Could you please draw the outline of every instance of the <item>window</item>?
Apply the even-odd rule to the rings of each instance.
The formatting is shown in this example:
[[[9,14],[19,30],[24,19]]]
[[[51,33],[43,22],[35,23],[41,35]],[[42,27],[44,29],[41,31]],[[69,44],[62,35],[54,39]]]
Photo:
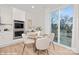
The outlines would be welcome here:
[[[51,13],[51,32],[54,33],[55,33],[55,37],[54,41],[67,46],[71,47],[72,37],[72,33],[73,19],[73,13],[74,11],[72,6],[68,6],[68,7],[61,9],[57,11],[57,10]],[[59,33],[61,34],[58,34]]]
[[[60,43],[68,46],[71,46],[72,36],[72,31],[73,19],[73,7],[70,6],[61,10],[60,11]]]

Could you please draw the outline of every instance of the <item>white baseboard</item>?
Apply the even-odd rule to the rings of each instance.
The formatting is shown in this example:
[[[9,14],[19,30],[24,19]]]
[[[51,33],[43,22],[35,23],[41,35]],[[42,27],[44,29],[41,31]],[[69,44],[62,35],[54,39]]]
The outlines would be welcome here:
[[[72,51],[76,52],[74,53],[79,53],[79,49],[73,48],[72,47]]]

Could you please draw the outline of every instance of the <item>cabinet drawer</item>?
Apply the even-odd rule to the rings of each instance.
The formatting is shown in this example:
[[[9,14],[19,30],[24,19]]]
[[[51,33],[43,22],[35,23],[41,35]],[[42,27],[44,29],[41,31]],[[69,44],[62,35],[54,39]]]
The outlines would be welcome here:
[[[0,40],[12,39],[14,37],[11,35],[0,35]]]

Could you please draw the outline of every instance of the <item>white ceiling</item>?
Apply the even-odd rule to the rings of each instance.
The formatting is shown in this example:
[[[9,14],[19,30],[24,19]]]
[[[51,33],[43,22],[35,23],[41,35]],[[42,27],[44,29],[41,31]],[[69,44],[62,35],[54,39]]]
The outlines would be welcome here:
[[[18,8],[22,10],[26,11],[30,10],[29,11],[33,10],[33,11],[38,10],[45,9],[46,8],[50,8],[54,9],[59,7],[63,5],[61,4],[7,4],[5,5],[1,5],[4,6],[8,6]],[[35,6],[35,8],[33,9],[32,10],[32,6]]]

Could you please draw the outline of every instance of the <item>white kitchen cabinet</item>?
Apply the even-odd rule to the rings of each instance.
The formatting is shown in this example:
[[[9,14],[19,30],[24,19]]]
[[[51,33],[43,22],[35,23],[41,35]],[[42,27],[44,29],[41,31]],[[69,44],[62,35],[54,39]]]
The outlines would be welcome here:
[[[13,37],[12,34],[10,34],[6,33],[8,34],[3,33],[5,34],[0,34],[0,41],[3,40],[12,40]]]
[[[19,9],[15,8],[13,8],[13,19],[16,20],[25,21],[25,12]]]
[[[11,44],[13,39],[13,35],[12,37],[13,34],[9,32],[3,32],[5,33],[1,32],[0,35],[0,48],[3,47],[7,46]]]
[[[6,24],[12,24],[14,19],[15,20],[25,21],[25,12],[21,10],[16,8],[12,8],[8,6],[0,6],[0,13],[1,23]]]
[[[5,6],[1,7],[0,6],[0,11],[1,23],[4,24],[12,24],[13,20],[12,19],[12,8],[8,7],[3,7]]]

